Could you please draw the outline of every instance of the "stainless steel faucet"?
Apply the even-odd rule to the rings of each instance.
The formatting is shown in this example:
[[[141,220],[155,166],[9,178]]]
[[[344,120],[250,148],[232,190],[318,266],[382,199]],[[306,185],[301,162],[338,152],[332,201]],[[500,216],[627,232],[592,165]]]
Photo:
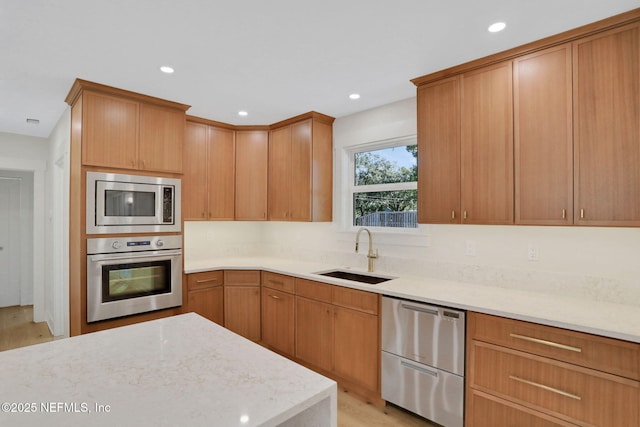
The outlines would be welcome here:
[[[359,241],[361,232],[365,230],[368,235],[369,243],[367,258],[368,258],[368,272],[374,272],[373,263],[374,259],[378,258],[378,250],[376,249],[374,254],[373,247],[372,234],[368,229],[363,227],[358,230],[356,236],[355,248],[355,252],[358,253],[359,249]]]

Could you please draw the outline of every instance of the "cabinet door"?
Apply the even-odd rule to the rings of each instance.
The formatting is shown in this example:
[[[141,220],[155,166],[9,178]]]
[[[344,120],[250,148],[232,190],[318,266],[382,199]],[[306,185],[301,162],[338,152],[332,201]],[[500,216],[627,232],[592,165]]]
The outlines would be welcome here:
[[[224,324],[226,328],[244,337],[253,341],[259,341],[261,336],[260,325],[260,309],[261,303],[260,290],[259,286],[237,286],[224,284]]]
[[[187,122],[185,136],[185,154],[184,152],[185,165],[181,188],[182,194],[182,216],[184,220],[202,220],[207,219],[208,215],[207,204],[208,199],[207,190],[207,140],[208,126],[202,124]]]
[[[334,307],[334,318],[335,322],[334,331],[335,335],[334,346],[334,370],[336,374],[365,386],[371,390],[379,390],[379,364],[380,350],[378,330],[378,316],[339,307]]]
[[[209,127],[208,144],[208,154],[207,152],[208,166],[207,176],[208,182],[208,205],[209,219],[222,220],[233,220],[235,216],[235,132],[231,130],[213,127]]]
[[[140,104],[140,130],[138,158],[139,158],[138,168],[143,170],[182,173],[183,169],[183,144],[185,132],[185,115],[183,111],[151,105]]]
[[[591,37],[573,43],[575,179],[575,223],[582,225],[605,225],[640,226],[640,24],[637,23]]]
[[[460,106],[459,77],[456,77],[418,88],[417,97],[418,125],[418,217],[419,223],[461,223],[460,200]]]
[[[292,166],[291,147],[291,127],[287,126],[282,128],[271,131],[269,139],[268,192],[268,200],[269,220],[282,221],[289,219],[289,201],[291,196],[292,180],[291,170]]]
[[[137,168],[138,146],[138,119],[139,103],[132,101],[111,96],[85,91],[83,95],[82,154],[82,161],[84,165],[101,166],[128,169],[133,169]]]
[[[295,344],[296,351],[295,356],[300,359],[317,367],[326,371],[332,371],[333,367],[334,333],[334,322],[333,307],[329,304],[305,298],[296,297]]]
[[[563,45],[514,60],[515,200],[515,223],[520,224],[543,225],[570,225],[573,221],[573,163],[571,45]]]
[[[512,224],[514,219],[513,186],[513,137],[512,62],[507,62],[464,74],[461,79],[462,101],[461,112],[462,206],[464,223],[489,224]]]
[[[274,349],[290,356],[294,356],[294,316],[295,304],[293,295],[267,288],[262,288],[262,342]]]
[[[291,152],[290,156],[291,160],[291,174],[289,194],[289,220],[296,221],[311,221],[312,189],[312,172],[311,168],[312,164],[312,123],[310,119],[305,121],[291,125]]]
[[[223,286],[213,286],[215,287],[206,288],[188,292],[188,311],[197,313],[210,320],[220,325],[224,325],[223,306],[223,300],[224,296],[223,291]]]
[[[236,135],[236,180],[235,203],[235,220],[267,220],[267,193],[268,135],[267,131],[238,131]]]

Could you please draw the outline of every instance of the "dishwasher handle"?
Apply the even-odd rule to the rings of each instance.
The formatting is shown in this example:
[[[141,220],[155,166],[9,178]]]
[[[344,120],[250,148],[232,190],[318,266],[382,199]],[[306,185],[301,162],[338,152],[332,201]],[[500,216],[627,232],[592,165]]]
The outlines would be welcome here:
[[[438,377],[438,372],[436,371],[432,371],[423,367],[408,363],[404,361],[401,361],[401,366],[417,371],[421,373],[427,374],[436,378]]]
[[[402,302],[401,306],[404,310],[405,309],[422,313],[430,314],[435,316],[439,316],[439,312],[437,309],[427,308],[428,307],[410,305]]]

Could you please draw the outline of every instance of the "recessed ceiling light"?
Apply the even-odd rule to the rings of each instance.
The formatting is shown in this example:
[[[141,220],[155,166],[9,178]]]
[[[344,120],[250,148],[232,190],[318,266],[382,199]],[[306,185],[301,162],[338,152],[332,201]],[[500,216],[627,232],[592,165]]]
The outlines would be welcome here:
[[[503,22],[498,22],[489,26],[488,31],[493,33],[502,31],[506,26],[507,25]]]
[[[356,93],[352,93],[354,94],[350,94],[349,97],[350,99],[355,100],[360,98],[360,95]]]
[[[238,111],[238,115],[241,116],[248,116],[248,112],[247,111],[241,110],[242,111]]]
[[[161,65],[160,70],[165,73],[170,74],[174,72],[174,69],[172,67],[168,66],[162,66]]]

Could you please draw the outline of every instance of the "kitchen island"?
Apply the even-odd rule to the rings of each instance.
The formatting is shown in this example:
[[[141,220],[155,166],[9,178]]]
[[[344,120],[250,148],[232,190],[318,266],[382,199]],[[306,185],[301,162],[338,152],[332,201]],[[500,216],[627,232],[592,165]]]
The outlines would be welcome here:
[[[0,373],[2,380],[0,391],[0,426],[67,426],[72,425],[95,426],[291,426],[306,425],[333,427],[337,425],[337,390],[334,382],[284,358],[193,313],[190,313],[0,353]]]

